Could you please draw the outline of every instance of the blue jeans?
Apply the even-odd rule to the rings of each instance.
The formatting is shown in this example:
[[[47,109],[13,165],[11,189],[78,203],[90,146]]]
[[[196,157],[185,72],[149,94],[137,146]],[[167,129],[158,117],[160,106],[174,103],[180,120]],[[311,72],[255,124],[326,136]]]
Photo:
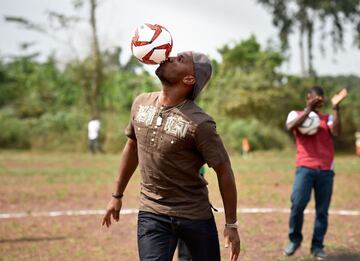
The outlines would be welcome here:
[[[190,252],[193,261],[220,261],[220,250],[218,236],[214,218],[203,220],[193,220],[163,215],[159,215],[147,212],[140,211],[138,217],[138,245],[140,260],[143,261],[172,261],[177,244],[179,238],[183,240]]]
[[[311,192],[314,188],[315,198],[315,206],[316,212],[312,243],[312,249],[323,248],[324,237],[326,233],[328,225],[328,211],[330,204],[333,186],[334,171],[330,170],[318,170],[305,167],[297,167],[291,198],[292,203],[289,226],[289,240],[295,243],[300,244],[303,238],[302,234],[303,218],[303,213],[311,197]]]

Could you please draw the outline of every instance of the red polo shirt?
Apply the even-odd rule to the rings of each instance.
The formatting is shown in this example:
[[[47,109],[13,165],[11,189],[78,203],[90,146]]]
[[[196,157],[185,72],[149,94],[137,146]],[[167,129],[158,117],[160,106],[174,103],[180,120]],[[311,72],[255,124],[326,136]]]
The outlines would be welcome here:
[[[317,132],[313,135],[306,135],[301,133],[297,128],[293,130],[294,135],[296,140],[297,154],[296,159],[296,167],[302,166],[314,169],[327,170],[333,170],[334,153],[334,149],[332,135],[330,131],[330,127],[333,123],[332,116],[327,114],[318,113],[320,120],[320,126]],[[295,116],[296,117],[303,113],[303,111],[293,111],[289,113],[287,122],[293,121]]]

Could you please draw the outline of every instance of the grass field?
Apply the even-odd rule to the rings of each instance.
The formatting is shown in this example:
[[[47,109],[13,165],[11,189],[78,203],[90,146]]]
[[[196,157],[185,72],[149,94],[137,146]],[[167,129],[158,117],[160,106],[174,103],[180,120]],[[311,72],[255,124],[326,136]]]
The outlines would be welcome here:
[[[0,155],[0,213],[32,212],[60,210],[104,209],[113,189],[119,159],[119,155],[57,154],[51,153],[2,151]],[[30,217],[14,219],[0,219],[0,260],[109,260],[132,261],[137,260],[136,229],[137,216],[133,215],[122,216],[120,222],[107,229],[100,226],[101,216],[43,217]],[[238,188],[238,207],[266,207],[289,208],[290,204],[289,200],[294,173],[293,161],[294,157],[293,152],[268,152],[254,154],[247,158],[233,157],[232,162]],[[309,249],[314,215],[310,214],[305,216],[304,234],[305,238],[302,247],[295,257],[285,259],[282,255],[282,249],[287,239],[288,214],[276,213],[266,214],[239,214],[242,247],[241,260],[311,260]],[[360,216],[345,216],[331,215],[329,229],[326,240],[326,248],[330,256],[328,260],[360,260]],[[334,192],[331,209],[360,210],[360,159],[354,156],[338,155],[336,159],[336,171]],[[139,191],[139,173],[136,172],[125,193],[123,208],[137,208]],[[207,168],[206,178],[209,182],[210,198],[214,206],[222,207],[221,198],[218,190],[215,174]],[[216,214],[221,244],[223,260],[228,260],[228,253],[223,247],[222,233],[223,221],[223,214]],[[312,200],[308,208],[314,208]]]

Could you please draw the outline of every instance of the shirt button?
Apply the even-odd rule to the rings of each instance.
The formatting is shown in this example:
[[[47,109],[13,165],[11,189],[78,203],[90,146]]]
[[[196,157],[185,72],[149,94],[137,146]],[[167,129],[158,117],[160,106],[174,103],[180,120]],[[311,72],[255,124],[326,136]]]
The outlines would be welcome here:
[[[152,141],[154,141],[153,137],[151,140]]]
[[[140,130],[140,127],[136,128],[139,130]]]
[[[175,141],[171,140],[171,144],[175,143],[173,142]]]
[[[154,134],[156,134],[155,130],[153,133]]]

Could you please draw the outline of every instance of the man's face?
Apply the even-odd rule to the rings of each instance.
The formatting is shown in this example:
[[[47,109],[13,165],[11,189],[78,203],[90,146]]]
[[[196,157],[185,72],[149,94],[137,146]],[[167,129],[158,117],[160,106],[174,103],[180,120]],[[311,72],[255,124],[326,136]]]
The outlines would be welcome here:
[[[315,111],[319,111],[324,104],[325,100],[324,96],[320,95],[318,95],[315,91],[311,91],[311,92],[307,94],[307,101],[310,101],[316,98],[318,98],[321,100],[316,104]]]
[[[188,75],[194,75],[193,59],[191,52],[184,52],[179,54],[175,57],[170,57],[157,68],[155,72],[156,74],[162,82],[171,85],[175,84],[183,80],[184,77]]]

